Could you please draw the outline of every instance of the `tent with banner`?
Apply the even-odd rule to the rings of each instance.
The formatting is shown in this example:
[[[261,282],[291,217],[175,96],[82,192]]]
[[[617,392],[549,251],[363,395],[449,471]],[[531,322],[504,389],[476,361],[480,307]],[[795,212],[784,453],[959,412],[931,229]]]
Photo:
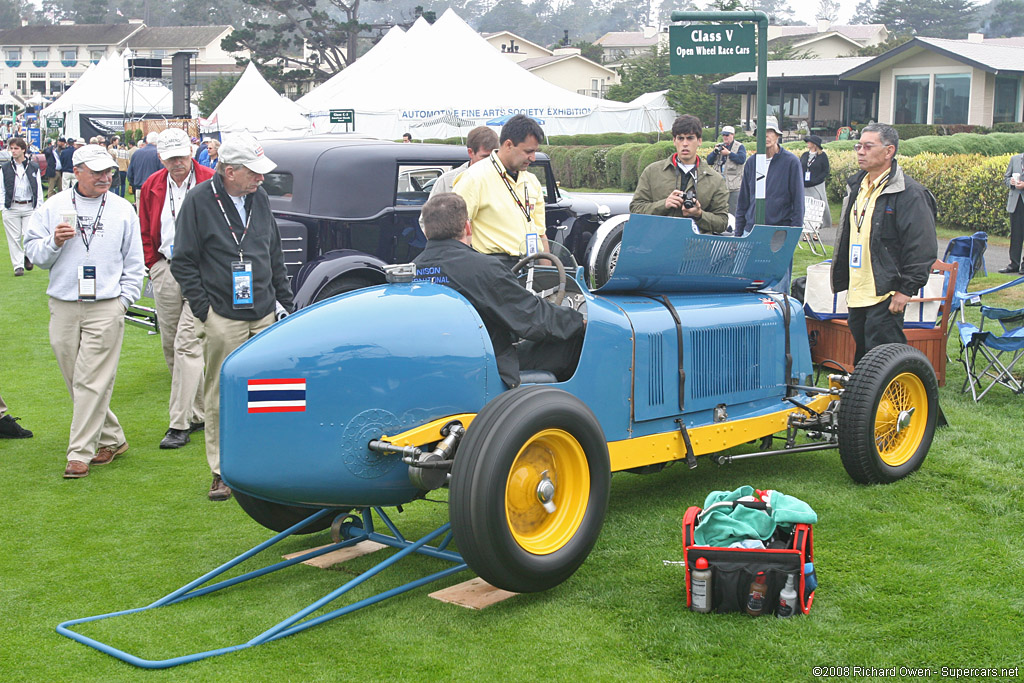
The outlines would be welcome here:
[[[98,134],[109,135],[123,132],[125,120],[137,120],[147,118],[166,118],[172,116],[172,91],[157,80],[129,78],[128,61],[133,56],[129,49],[122,53],[107,56],[91,67],[55,101],[40,112],[41,120],[64,117],[64,135],[71,137],[90,137]]]
[[[279,94],[261,75],[254,63],[250,62],[233,88],[207,119],[201,120],[201,131],[205,133],[219,132],[223,137],[238,132],[247,132],[256,137],[298,137],[310,133],[310,123],[296,103]]]
[[[396,139],[409,130],[418,138],[455,136],[496,119],[520,113],[545,121],[543,127],[547,135],[614,132],[651,132],[670,128],[675,115],[662,98],[648,103],[625,103],[589,97],[561,88],[534,75],[499,53],[449,8],[433,25],[418,30],[415,24],[403,38],[383,46],[383,57],[374,56],[380,43],[348,69],[356,72],[334,84],[323,96],[319,91],[333,82],[329,80],[300,101],[309,112],[316,133],[341,132],[343,124],[330,124],[330,110],[347,109],[355,111],[355,131],[380,138]],[[372,68],[360,68],[360,61],[373,59]]]

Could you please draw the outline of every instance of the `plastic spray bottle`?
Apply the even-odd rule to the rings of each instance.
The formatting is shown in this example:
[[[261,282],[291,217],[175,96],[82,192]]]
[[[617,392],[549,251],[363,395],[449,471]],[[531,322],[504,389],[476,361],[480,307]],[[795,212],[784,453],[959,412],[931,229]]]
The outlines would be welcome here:
[[[795,574],[789,574],[784,587],[780,592],[778,605],[776,613],[777,617],[782,618],[790,617],[795,613],[797,602],[797,593],[795,587]]]

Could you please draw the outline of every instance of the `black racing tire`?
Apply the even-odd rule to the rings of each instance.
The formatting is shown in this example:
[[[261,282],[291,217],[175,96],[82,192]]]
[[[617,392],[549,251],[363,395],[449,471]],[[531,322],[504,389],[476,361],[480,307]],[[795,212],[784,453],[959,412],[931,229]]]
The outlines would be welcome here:
[[[274,503],[242,493],[238,491],[233,491],[233,496],[243,510],[255,521],[266,528],[276,532],[281,532],[316,513],[318,509]],[[335,516],[328,515],[296,532],[296,534],[311,534],[330,528]],[[346,510],[338,509],[339,514]]]
[[[550,589],[568,579],[586,559],[600,534],[607,507],[611,477],[607,445],[598,420],[581,400],[555,387],[536,385],[509,390],[485,406],[470,425],[455,457],[449,495],[450,518],[457,547],[470,568],[491,585],[510,591],[525,593]],[[546,475],[554,487],[555,512],[548,514],[536,494]]]
[[[315,296],[312,303],[319,302],[338,295],[359,289],[374,286],[376,283],[362,276],[342,276],[332,280],[322,287]]]
[[[884,344],[869,351],[856,366],[842,394],[838,414],[838,432],[840,456],[844,467],[853,480],[862,484],[893,483],[917,470],[924,461],[933,439],[939,413],[937,380],[931,364],[923,353],[905,344]]]
[[[595,289],[606,284],[614,272],[619,256],[623,235],[623,231],[626,221],[613,227],[599,248],[595,258],[594,275],[593,281]]]

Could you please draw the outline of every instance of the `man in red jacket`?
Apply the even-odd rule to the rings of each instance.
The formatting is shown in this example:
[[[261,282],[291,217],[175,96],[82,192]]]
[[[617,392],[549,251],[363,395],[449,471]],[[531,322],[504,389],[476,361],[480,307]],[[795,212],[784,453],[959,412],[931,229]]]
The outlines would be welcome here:
[[[189,433],[204,428],[203,387],[203,348],[195,334],[193,314],[170,270],[170,262],[174,255],[175,219],[189,190],[212,177],[214,171],[192,160],[189,136],[182,130],[173,128],[160,132],[156,150],[165,169],[151,175],[139,190],[138,207],[145,261],[152,286],[164,356],[171,375],[171,390],[169,402],[169,427],[159,446],[164,449],[179,449],[190,441]]]

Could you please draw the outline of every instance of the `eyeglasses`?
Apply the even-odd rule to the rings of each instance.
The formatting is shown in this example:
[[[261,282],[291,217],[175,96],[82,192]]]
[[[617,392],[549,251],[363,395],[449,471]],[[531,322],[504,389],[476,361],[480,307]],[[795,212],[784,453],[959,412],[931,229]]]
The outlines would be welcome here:
[[[877,147],[881,147],[892,146],[890,145],[884,145],[872,143],[858,143],[854,145],[854,150],[859,152],[863,149],[869,152],[873,149]]]

